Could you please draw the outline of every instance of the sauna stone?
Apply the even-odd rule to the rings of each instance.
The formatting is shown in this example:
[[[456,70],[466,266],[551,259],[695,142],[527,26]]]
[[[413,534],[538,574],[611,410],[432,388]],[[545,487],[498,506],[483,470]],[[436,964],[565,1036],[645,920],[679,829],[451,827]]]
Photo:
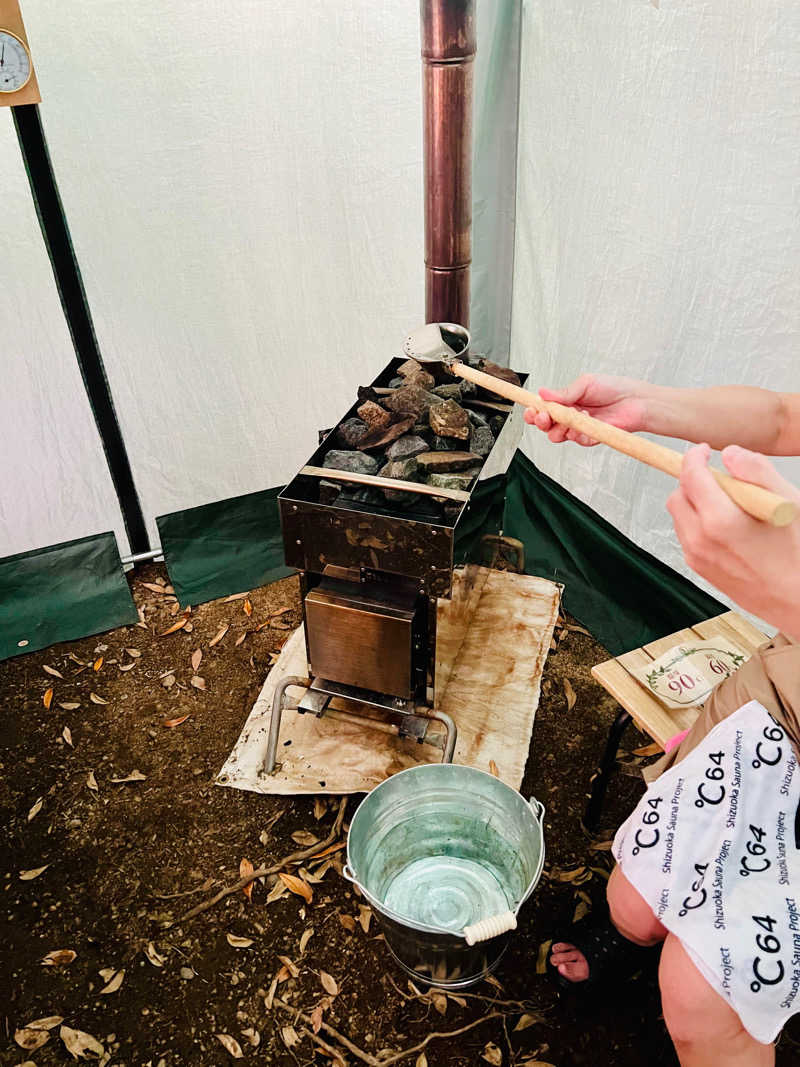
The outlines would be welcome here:
[[[360,451],[332,450],[324,457],[323,466],[330,469],[335,469],[354,473],[371,475],[376,474],[380,465],[380,461]]]
[[[441,402],[430,408],[429,415],[430,425],[437,435],[457,438],[461,440],[469,440],[470,432],[470,425],[467,413],[456,401],[449,399]]]

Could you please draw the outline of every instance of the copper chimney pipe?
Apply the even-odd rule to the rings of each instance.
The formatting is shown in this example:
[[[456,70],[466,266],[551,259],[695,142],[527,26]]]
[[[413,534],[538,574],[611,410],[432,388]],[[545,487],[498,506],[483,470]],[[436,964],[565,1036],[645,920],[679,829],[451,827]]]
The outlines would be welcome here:
[[[476,48],[474,0],[420,0],[422,36],[425,198],[426,322],[451,322],[469,326],[472,192],[471,186],[472,150],[473,73]]]

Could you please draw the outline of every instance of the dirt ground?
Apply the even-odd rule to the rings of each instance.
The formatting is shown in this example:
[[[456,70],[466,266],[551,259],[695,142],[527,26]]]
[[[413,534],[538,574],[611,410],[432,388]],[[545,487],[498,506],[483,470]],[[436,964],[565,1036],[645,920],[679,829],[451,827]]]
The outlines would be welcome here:
[[[181,918],[187,911],[238,880],[242,862],[269,866],[331,834],[339,801],[258,796],[220,788],[212,781],[236,740],[279,646],[300,619],[297,580],[291,579],[180,614],[160,565],[138,569],[130,578],[143,623],[0,663],[0,809],[4,833],[0,919],[0,1065],[72,1063],[66,1042],[81,1048],[78,1030],[103,1045],[93,1055],[126,1067],[229,1064],[234,1058],[283,1065],[376,1063],[421,1044],[433,1033],[463,1032],[433,1040],[401,1061],[421,1067],[492,1064],[627,1065],[676,1064],[661,1019],[655,974],[648,970],[621,987],[586,994],[560,993],[536,967],[543,942],[603,893],[610,857],[606,848],[592,849],[580,823],[590,776],[616,708],[588,672],[606,653],[588,634],[560,626],[561,639],[547,662],[523,790],[545,803],[548,867],[495,978],[457,997],[414,990],[392,960],[368,910],[341,876],[341,850],[286,867],[285,873],[309,880],[310,901],[271,877],[253,883],[250,899],[241,889],[190,921]],[[611,785],[599,845],[607,840],[641,794],[638,758],[630,755]],[[800,1064],[800,1027],[796,1018],[780,1040],[778,1065]],[[15,1044],[14,1032],[43,1017],[50,1029],[26,1030],[29,1052]],[[628,752],[648,742],[632,729],[623,741]],[[564,682],[577,698],[570,711]],[[344,824],[358,802],[350,798]]]

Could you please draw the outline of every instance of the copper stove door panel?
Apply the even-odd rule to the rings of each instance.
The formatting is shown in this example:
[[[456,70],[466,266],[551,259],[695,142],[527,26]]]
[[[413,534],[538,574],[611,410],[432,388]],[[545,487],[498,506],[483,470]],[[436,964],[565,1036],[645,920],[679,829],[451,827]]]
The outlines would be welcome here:
[[[315,589],[306,598],[305,607],[307,634],[311,671],[316,676],[340,683],[408,699],[412,698],[412,631],[413,613],[393,611],[386,613],[335,602]]]

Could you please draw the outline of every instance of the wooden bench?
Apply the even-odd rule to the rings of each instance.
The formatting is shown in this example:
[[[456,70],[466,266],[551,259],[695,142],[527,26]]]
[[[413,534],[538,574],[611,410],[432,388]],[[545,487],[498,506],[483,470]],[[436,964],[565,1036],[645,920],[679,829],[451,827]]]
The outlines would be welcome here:
[[[584,817],[585,828],[592,832],[597,828],[609,780],[617,764],[616,758],[622,734],[631,720],[663,749],[669,739],[692,726],[702,709],[698,705],[674,710],[665,708],[628,670],[645,666],[677,644],[692,640],[722,637],[733,641],[749,655],[768,639],[758,628],[733,610],[720,615],[592,667],[592,676],[621,704],[621,709],[610,730],[604,754],[592,782],[591,794]]]

